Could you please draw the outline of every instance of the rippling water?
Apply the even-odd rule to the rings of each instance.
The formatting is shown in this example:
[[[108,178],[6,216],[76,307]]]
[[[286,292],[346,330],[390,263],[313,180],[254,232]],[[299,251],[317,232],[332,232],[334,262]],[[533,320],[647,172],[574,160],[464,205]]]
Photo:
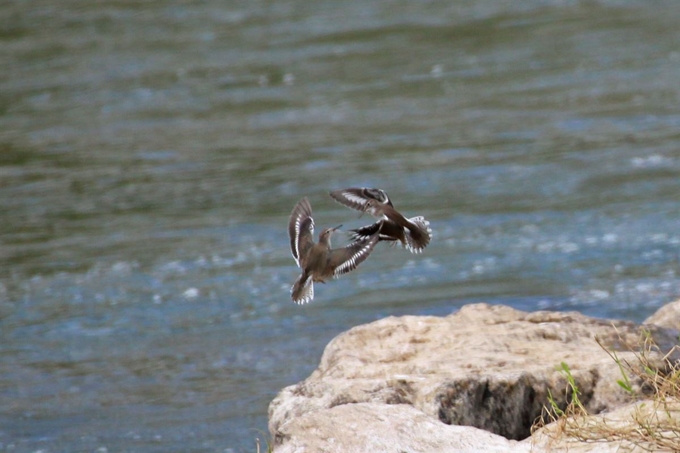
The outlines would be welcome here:
[[[447,314],[470,302],[502,303],[523,309],[579,310],[589,315],[641,320],[680,294],[680,11],[673,1],[537,1],[304,2],[299,0],[232,2],[7,1],[0,8],[0,371],[0,451],[253,452],[256,437],[266,440],[267,405],[280,388],[304,378],[315,368],[326,342],[345,329],[392,314]],[[298,308],[287,294],[297,271],[287,246],[286,223],[293,204],[305,194],[312,202],[318,229],[343,222],[348,229],[368,221],[331,201],[326,191],[353,185],[381,186],[406,215],[425,215],[432,223],[435,239],[422,256],[381,244],[359,271],[317,288],[314,303]]]

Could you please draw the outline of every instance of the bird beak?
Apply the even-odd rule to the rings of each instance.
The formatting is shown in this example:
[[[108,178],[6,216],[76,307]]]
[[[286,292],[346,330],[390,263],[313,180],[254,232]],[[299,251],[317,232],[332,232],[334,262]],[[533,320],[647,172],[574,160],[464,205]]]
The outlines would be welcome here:
[[[339,225],[334,228],[333,227],[333,231],[339,230],[343,225],[344,224],[341,224]]]

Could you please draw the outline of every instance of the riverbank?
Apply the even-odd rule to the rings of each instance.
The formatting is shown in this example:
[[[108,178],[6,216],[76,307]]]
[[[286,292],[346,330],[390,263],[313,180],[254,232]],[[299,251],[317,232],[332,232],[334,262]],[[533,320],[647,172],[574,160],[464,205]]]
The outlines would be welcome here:
[[[619,384],[622,378],[620,363],[636,363],[641,353],[660,367],[664,364],[663,355],[677,344],[680,300],[663,307],[641,325],[626,321],[593,318],[574,312],[541,311],[530,313],[500,305],[472,304],[447,317],[423,316],[388,317],[372,323],[355,327],[333,339],[327,346],[317,369],[306,380],[282,390],[269,407],[269,426],[275,452],[314,451],[518,451],[607,451],[621,447],[621,443],[577,443],[554,439],[555,427],[549,426],[532,434],[532,429],[551,404],[565,411],[573,400],[572,378],[583,407],[590,414],[617,414],[619,421],[635,414],[636,400],[653,396],[643,381],[630,375],[630,390]],[[659,349],[643,351],[644,338],[652,338]],[[620,362],[612,359],[612,351]]]

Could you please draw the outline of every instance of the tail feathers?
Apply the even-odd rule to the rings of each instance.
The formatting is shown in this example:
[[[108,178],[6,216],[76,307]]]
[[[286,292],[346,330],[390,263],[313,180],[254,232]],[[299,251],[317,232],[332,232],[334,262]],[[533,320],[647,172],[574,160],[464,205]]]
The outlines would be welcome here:
[[[432,231],[430,227],[430,222],[420,215],[409,219],[409,223],[408,232],[405,236],[406,240],[406,247],[413,253],[421,253],[423,250],[429,243],[432,237]]]
[[[312,301],[314,296],[314,291],[313,280],[311,275],[306,275],[303,273],[298,279],[295,283],[291,289],[291,296],[293,301],[297,304],[304,304]]]

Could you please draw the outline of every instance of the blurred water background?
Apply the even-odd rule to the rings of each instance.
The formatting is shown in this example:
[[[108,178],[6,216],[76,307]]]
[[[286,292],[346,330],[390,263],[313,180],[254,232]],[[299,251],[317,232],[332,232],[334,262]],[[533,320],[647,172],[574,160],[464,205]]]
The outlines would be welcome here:
[[[680,14],[677,1],[554,0],[362,1],[178,1],[5,0],[0,6],[0,448],[1,452],[255,452],[255,437],[267,441],[267,405],[281,388],[305,378],[316,366],[326,343],[347,328],[391,315],[447,315],[467,303],[482,301],[530,310],[577,310],[589,315],[640,321],[680,294]],[[289,288],[298,274],[285,235],[288,215],[299,198],[309,196],[318,228],[344,223],[347,229],[370,221],[330,200],[328,190],[357,185],[384,188],[405,215],[424,215],[431,221],[435,239],[421,256],[382,244],[358,271],[317,288],[314,303],[298,307],[289,300]]]

